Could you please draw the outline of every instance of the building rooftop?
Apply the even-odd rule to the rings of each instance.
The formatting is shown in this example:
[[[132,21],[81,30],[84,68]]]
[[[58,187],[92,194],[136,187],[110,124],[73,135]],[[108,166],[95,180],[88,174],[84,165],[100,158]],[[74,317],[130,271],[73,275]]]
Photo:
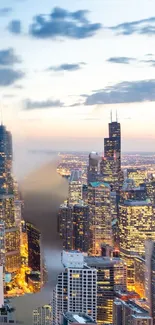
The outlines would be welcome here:
[[[126,200],[124,201],[124,205],[131,206],[151,206],[152,205],[150,199],[145,199],[147,200]]]
[[[73,170],[71,173],[71,175],[69,179],[69,182],[79,182],[81,177],[81,173],[80,170]]]
[[[101,186],[102,186],[106,187],[110,189],[110,185],[108,183],[104,182],[90,182],[90,185],[95,188]]]
[[[71,323],[87,324],[91,324],[89,323],[95,324],[94,320],[89,316],[83,313],[75,313],[67,312],[62,315]]]
[[[100,256],[99,257],[93,256],[88,256],[84,257],[84,259],[85,263],[89,266],[89,265],[94,266],[103,267],[103,266],[107,267],[112,266],[121,262],[124,263],[124,261],[120,258],[119,257],[117,258],[104,257]]]

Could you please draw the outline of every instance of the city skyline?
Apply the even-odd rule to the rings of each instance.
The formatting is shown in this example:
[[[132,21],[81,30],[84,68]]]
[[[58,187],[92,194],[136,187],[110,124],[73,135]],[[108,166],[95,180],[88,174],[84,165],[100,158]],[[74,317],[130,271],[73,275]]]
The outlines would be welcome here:
[[[134,1],[93,1],[87,0],[70,2],[61,0],[51,4],[49,0],[39,3],[35,0],[32,5],[30,0],[20,1],[10,0],[2,0],[0,9],[1,21],[1,36],[3,43],[0,49],[0,70],[1,104],[3,112],[3,121],[12,132],[15,140],[15,155],[23,146],[27,149],[43,148],[63,150],[82,149],[102,150],[103,146],[102,140],[107,132],[107,123],[110,118],[110,110],[112,109],[114,117],[117,108],[119,120],[122,125],[122,151],[153,151],[155,137],[153,120],[155,116],[154,103],[154,91],[155,87],[154,72],[154,18],[152,14],[155,8],[154,2],[145,0],[137,2],[137,7]],[[32,24],[38,15],[36,26]],[[58,22],[60,28],[56,30]],[[147,42],[147,48],[143,45]]]

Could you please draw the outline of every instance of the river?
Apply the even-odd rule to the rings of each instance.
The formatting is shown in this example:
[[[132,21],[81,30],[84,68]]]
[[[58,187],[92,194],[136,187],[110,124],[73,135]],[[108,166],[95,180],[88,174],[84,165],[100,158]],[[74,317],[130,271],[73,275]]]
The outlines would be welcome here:
[[[56,285],[57,279],[57,275],[62,271],[61,258],[62,244],[57,233],[57,214],[59,206],[67,197],[68,187],[67,180],[58,175],[56,171],[57,161],[53,160],[29,173],[20,184],[21,191],[23,196],[25,205],[24,210],[24,219],[33,223],[41,230],[42,242],[48,274],[48,281],[40,293],[15,298],[11,301],[16,310],[16,314],[17,320],[24,322],[25,325],[32,325],[32,312],[34,308],[46,304],[51,300],[53,287]]]

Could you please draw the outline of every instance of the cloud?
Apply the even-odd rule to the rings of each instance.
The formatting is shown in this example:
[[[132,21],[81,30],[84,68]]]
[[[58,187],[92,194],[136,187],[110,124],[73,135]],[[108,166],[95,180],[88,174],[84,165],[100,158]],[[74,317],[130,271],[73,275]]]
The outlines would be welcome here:
[[[11,69],[7,68],[3,68],[5,69],[0,69],[0,86],[8,86],[13,84],[18,80],[22,79],[24,77],[24,73],[22,71],[18,71],[10,68]]]
[[[34,17],[34,22],[30,26],[29,32],[31,36],[36,38],[47,39],[51,38],[52,39],[64,38],[79,39],[84,39],[95,35],[98,30],[102,27],[100,23],[91,23],[86,17],[88,12],[85,10],[80,10],[73,12],[64,9],[59,7],[55,7],[49,15],[45,15],[41,14]]]
[[[76,63],[70,64],[66,63],[56,66],[55,66],[48,68],[49,71],[53,71],[57,72],[62,71],[73,71],[81,69],[84,64],[85,66],[85,63],[83,62],[79,62],[81,63]]]
[[[28,100],[25,100],[24,105],[24,109],[26,110],[41,109],[61,107],[64,107],[64,103],[59,100],[53,100],[49,99],[45,101],[31,101],[30,99],[26,99]]]
[[[3,7],[5,8],[0,8],[0,15],[1,17],[8,16],[11,12],[12,14],[13,9],[10,7]]]
[[[0,65],[3,66],[11,66],[15,64],[15,63],[19,63],[21,62],[18,56],[16,56],[16,54],[14,52],[13,48],[7,48],[9,49],[0,50]]]
[[[134,21],[129,22],[125,22],[114,26],[109,27],[109,29],[110,29],[117,33],[117,35],[130,35],[137,34],[150,35],[155,35],[155,17],[150,17],[150,18]]]
[[[110,57],[107,61],[111,63],[124,64],[129,64],[136,60],[135,58],[127,57]]]
[[[151,67],[155,67],[155,60],[154,59],[150,59],[148,60],[142,60],[139,62],[145,63],[151,66]]]
[[[131,81],[132,82],[125,81],[105,88],[100,90],[96,90],[93,94],[87,96],[86,100],[85,101],[85,105],[97,105],[125,103],[141,102],[148,101],[155,101],[155,79],[151,79],[153,80],[149,80]]]
[[[22,28],[21,21],[19,20],[13,20],[9,23],[8,28],[8,29],[11,33],[19,35],[17,34],[20,34],[22,32]]]

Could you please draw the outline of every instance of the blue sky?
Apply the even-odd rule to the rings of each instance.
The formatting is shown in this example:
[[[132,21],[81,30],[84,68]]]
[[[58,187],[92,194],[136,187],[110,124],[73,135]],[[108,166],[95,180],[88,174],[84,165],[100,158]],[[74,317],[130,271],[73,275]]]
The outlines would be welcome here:
[[[59,0],[55,1],[21,0],[1,0],[0,7],[0,36],[1,40],[0,53],[0,80],[1,102],[3,109],[3,120],[13,132],[15,144],[23,143],[28,147],[38,147],[58,149],[75,149],[102,150],[102,137],[106,136],[111,108],[114,116],[117,109],[120,122],[122,122],[123,150],[154,150],[155,136],[154,126],[155,112],[155,52],[154,48],[155,36],[155,18],[153,14],[155,10],[155,2],[151,0],[113,0],[83,0],[65,1]]]

